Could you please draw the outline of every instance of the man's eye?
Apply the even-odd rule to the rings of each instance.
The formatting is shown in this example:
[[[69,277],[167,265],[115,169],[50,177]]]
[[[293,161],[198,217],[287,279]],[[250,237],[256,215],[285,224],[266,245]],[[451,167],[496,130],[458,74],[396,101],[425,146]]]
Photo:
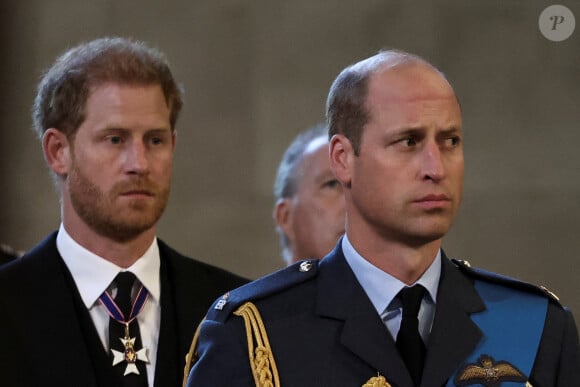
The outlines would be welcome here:
[[[163,143],[163,142],[162,138],[158,137],[152,137],[151,139],[151,143],[155,145],[159,145],[159,144]]]
[[[403,143],[407,146],[413,146],[417,145],[416,137],[410,136],[403,140]]]
[[[336,179],[332,179],[327,181],[322,185],[325,187],[331,188],[335,188],[339,186],[340,186],[340,182]]]
[[[451,137],[446,140],[448,145],[453,147],[458,145],[461,142],[461,138],[458,136],[453,136],[455,137]]]
[[[113,144],[120,144],[122,142],[122,138],[119,136],[109,136],[109,141]]]

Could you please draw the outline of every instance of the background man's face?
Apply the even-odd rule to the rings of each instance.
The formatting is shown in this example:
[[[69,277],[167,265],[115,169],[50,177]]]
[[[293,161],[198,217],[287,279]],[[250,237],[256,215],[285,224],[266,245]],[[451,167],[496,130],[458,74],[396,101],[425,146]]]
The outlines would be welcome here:
[[[344,234],[345,218],[344,198],[341,186],[330,168],[328,149],[328,141],[326,137],[320,137],[313,140],[305,150],[303,157],[296,173],[296,179],[298,183],[297,193],[290,199],[289,223],[286,232],[293,248],[295,260],[307,258],[321,258],[331,251],[340,236]]]

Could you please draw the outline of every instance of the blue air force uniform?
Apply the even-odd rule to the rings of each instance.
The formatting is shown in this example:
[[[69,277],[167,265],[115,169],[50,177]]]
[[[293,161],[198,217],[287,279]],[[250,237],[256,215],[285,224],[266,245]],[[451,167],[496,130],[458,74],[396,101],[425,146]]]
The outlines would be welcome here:
[[[347,263],[340,244],[324,259],[300,262],[237,289],[217,300],[200,326],[198,340],[192,348],[187,387],[205,386],[220,387],[268,385],[290,387],[328,386],[339,387],[377,386],[413,387],[410,376],[396,348],[394,340]],[[571,313],[545,290],[512,279],[472,269],[466,263],[449,259],[442,254],[436,309],[428,342],[421,386],[500,386],[569,387],[580,386],[580,378],[575,375],[580,369],[580,359],[577,329]]]

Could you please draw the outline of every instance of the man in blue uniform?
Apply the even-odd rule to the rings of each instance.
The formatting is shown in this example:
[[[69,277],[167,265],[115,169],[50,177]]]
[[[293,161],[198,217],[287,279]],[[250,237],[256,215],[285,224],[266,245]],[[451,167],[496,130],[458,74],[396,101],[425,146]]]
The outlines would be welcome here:
[[[471,269],[467,263],[448,259],[441,248],[442,240],[453,223],[461,201],[464,170],[462,116],[455,93],[442,73],[423,59],[409,53],[387,50],[344,69],[332,84],[327,102],[331,166],[344,191],[346,206],[346,233],[331,253],[322,260],[303,261],[225,295],[211,307],[191,350],[188,386],[386,386],[580,386],[576,372],[580,366],[577,330],[571,313],[546,291],[505,277]]]

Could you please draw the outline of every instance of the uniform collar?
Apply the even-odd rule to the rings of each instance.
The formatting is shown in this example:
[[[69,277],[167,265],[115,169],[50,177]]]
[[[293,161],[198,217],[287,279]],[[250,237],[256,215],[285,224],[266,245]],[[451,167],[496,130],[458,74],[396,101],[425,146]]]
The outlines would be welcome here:
[[[401,289],[407,285],[398,279],[376,267],[359,254],[352,245],[345,234],[342,240],[342,248],[345,258],[379,315],[383,313]],[[425,272],[414,284],[420,284],[426,289],[431,300],[435,305],[441,271],[441,250],[439,250],[433,262]]]

